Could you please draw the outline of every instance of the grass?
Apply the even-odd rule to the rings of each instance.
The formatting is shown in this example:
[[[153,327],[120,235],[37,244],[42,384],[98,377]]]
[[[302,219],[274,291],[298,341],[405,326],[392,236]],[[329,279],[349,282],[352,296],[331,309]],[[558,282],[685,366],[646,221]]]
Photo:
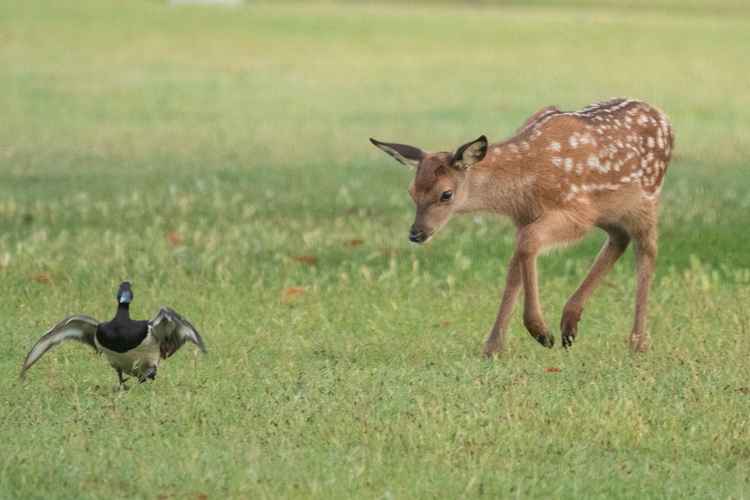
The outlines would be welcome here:
[[[249,3],[241,8],[167,7],[163,1],[32,2],[0,2],[0,307],[5,341],[0,346],[0,498],[410,498],[414,497],[617,498],[745,498],[750,496],[750,389],[745,370],[750,354],[750,265],[744,240],[750,197],[745,165],[750,154],[750,96],[743,62],[750,39],[750,20],[743,2],[648,3],[536,2],[532,5],[449,5]],[[493,321],[513,240],[509,223],[487,216],[456,218],[428,247],[411,247],[405,237],[414,214],[406,190],[411,175],[367,143],[370,136],[437,149],[450,149],[482,133],[500,140],[543,104],[574,108],[615,95],[638,96],[663,108],[673,119],[678,146],[664,189],[659,263],[650,309],[651,353],[633,357],[626,350],[634,297],[633,258],[628,254],[587,306],[579,342],[571,352],[540,349],[514,316],[507,353],[494,363],[481,360],[481,344]],[[135,283],[134,315],[149,318],[163,302],[183,313],[201,329],[210,352],[203,358],[188,347],[162,366],[156,382],[113,393],[114,372],[81,345],[63,345],[38,362],[24,384],[16,381],[20,362],[37,337],[66,314],[87,313],[106,320],[113,312],[116,284],[127,277]],[[548,322],[556,326],[562,304],[582,278],[604,237],[594,234],[576,247],[541,259],[542,297]]]

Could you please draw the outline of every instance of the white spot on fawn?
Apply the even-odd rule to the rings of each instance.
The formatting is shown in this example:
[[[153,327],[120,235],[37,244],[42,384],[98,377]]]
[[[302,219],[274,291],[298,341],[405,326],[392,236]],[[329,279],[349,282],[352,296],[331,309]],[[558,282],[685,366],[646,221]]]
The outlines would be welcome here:
[[[569,188],[569,192],[568,193],[565,197],[565,201],[569,201],[575,198],[579,190],[578,186],[574,184],[571,184]]]
[[[588,157],[587,161],[587,165],[592,169],[597,170],[599,169],[599,160],[597,156],[593,154],[592,154]]]
[[[561,146],[559,142],[553,141],[551,142],[550,142],[548,146],[548,150],[558,152],[561,150]]]

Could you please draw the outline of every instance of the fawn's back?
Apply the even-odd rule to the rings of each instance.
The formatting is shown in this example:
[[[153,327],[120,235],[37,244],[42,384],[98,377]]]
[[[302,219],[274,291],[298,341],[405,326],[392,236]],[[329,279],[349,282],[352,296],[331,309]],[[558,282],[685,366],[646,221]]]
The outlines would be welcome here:
[[[522,129],[511,140],[490,147],[490,161],[505,162],[511,157],[524,163],[522,174],[533,174],[537,199],[544,200],[550,208],[577,210],[586,209],[593,212],[616,211],[641,200],[655,201],[658,197],[673,147],[674,139],[672,128],[666,116],[660,111],[643,102],[625,99],[615,99],[592,105],[576,112],[562,112],[555,108],[545,108],[530,118]]]

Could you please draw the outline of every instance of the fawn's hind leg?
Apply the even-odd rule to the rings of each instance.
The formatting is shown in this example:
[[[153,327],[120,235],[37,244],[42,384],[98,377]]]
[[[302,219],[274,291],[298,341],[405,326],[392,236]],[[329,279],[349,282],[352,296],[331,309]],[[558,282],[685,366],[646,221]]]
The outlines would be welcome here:
[[[648,230],[634,236],[635,242],[636,266],[637,275],[635,313],[633,328],[629,340],[630,348],[636,352],[645,352],[648,348],[648,334],[646,328],[647,309],[649,293],[655,267],[657,252],[657,234],[656,227],[652,226]]]
[[[577,334],[577,325],[580,319],[585,304],[595,289],[625,251],[629,245],[630,237],[623,229],[616,227],[605,227],[609,236],[587,275],[578,288],[571,296],[564,307],[560,324],[563,347],[570,347]]]

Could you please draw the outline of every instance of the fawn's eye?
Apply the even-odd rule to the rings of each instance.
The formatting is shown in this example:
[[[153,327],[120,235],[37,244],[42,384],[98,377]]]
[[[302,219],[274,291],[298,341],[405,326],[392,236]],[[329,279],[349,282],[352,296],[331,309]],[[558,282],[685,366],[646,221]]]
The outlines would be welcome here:
[[[451,191],[445,191],[441,194],[440,201],[442,202],[446,202],[452,199],[453,195],[453,192]]]

